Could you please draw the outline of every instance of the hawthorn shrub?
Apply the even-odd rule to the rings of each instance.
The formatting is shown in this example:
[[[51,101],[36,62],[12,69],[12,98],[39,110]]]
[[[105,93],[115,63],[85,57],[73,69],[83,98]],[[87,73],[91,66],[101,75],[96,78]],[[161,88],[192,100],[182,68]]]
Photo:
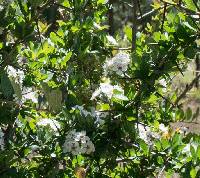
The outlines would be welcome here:
[[[154,9],[157,13],[152,19],[151,23],[146,23],[143,29],[138,24],[137,33],[132,30],[128,23],[115,38],[109,35],[107,14],[110,4],[105,0],[9,0],[0,2],[0,129],[0,177],[67,177],[92,177],[96,178],[115,177],[123,178],[132,177],[161,177],[164,173],[168,178],[175,172],[184,177],[200,177],[200,136],[187,132],[187,128],[170,129],[169,123],[179,120],[195,118],[198,114],[192,114],[190,110],[184,114],[179,104],[183,95],[177,95],[169,86],[174,75],[183,71],[189,62],[193,60],[199,48],[199,17],[199,1],[184,0],[181,4],[172,1],[160,3],[156,1],[152,3]],[[134,44],[132,49],[129,48],[130,44]],[[136,33],[136,41],[132,38]],[[125,43],[127,48],[121,48]]]

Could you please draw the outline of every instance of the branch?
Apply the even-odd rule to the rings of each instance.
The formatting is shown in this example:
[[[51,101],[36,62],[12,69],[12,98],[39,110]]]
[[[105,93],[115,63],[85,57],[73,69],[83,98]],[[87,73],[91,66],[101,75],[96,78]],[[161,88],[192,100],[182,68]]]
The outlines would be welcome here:
[[[116,50],[126,50],[124,51],[128,50],[126,51],[132,50],[132,47],[122,48],[117,48],[115,47],[111,49]]]
[[[141,22],[142,21],[147,18],[151,16],[161,9],[165,8],[164,7],[164,6],[159,7],[161,8],[155,9],[154,9],[148,12],[137,18],[137,21]]]
[[[163,33],[164,24],[166,16],[167,4],[168,3],[164,3],[164,7],[163,16],[161,28],[161,33]]]
[[[174,6],[183,10],[191,14],[193,14],[200,15],[200,12],[199,12],[189,9],[186,7],[180,4],[172,3],[164,0],[160,0],[161,2],[166,3],[170,5]]]

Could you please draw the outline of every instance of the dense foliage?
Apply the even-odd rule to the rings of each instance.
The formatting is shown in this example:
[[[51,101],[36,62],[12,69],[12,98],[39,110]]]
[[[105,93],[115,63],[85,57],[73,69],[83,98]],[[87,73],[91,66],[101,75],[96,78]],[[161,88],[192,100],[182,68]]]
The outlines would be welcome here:
[[[200,136],[188,133],[186,128],[171,129],[168,123],[186,119],[194,119],[199,113],[192,113],[189,109],[185,114],[181,108],[180,103],[183,94],[179,95],[169,87],[173,77],[184,70],[188,63],[193,60],[199,49],[199,40],[200,28],[199,24],[200,6],[200,1],[185,0],[181,1],[156,1],[148,2],[148,8],[143,1],[141,9],[156,12],[146,20],[139,10],[135,21],[132,9],[123,14],[120,5],[124,3],[129,8],[134,8],[129,1],[110,3],[104,0],[7,0],[0,2],[0,139],[0,177],[76,177],[80,178],[89,177],[99,178],[103,177],[146,177],[160,177],[164,174],[169,177],[175,172],[179,173],[182,177],[200,177]],[[114,36],[109,35],[111,26],[108,22],[110,17],[108,13],[113,6],[116,15]],[[124,19],[127,15],[125,22],[120,24],[120,19]]]

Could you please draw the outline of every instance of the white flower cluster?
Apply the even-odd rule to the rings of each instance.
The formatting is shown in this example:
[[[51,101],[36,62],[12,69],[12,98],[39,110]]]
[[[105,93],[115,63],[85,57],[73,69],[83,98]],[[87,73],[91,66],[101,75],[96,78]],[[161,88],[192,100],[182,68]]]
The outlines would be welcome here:
[[[89,116],[95,119],[96,119],[95,122],[98,126],[100,126],[104,124],[106,122],[102,119],[105,119],[108,115],[110,113],[106,112],[101,112],[94,109],[96,108],[92,107],[89,109],[92,111],[87,111],[86,108],[85,110],[83,106],[75,105],[75,106],[71,108],[73,109],[77,109],[79,110],[81,115],[85,117]]]
[[[164,124],[160,124],[159,127],[159,131],[158,133],[153,131],[152,130],[149,126],[145,126],[141,124],[138,124],[138,131],[139,131],[138,133],[140,138],[145,141],[148,145],[152,145],[153,144],[153,140],[155,139],[159,139],[162,137],[160,136],[167,135],[169,131],[168,126],[167,128]]]
[[[3,134],[1,127],[0,130],[0,150],[3,150],[4,148],[4,132]]]
[[[152,145],[153,144],[152,140],[156,138],[159,139],[159,135],[151,131],[150,127],[142,125],[143,124],[138,124],[138,129],[139,133],[138,133],[140,138],[145,141],[148,145]]]
[[[23,87],[22,96],[22,102],[24,102],[28,100],[30,100],[34,103],[38,103],[38,94],[35,90],[34,92],[33,89],[29,87]]]
[[[71,108],[75,110],[77,110],[75,109],[79,110],[81,115],[85,117],[90,116],[92,116],[92,113],[84,109],[84,107],[79,105],[75,105],[75,106]]]
[[[124,95],[124,91],[120,86],[116,85],[114,85],[114,86],[108,83],[100,83],[100,87],[92,94],[91,100],[93,100],[98,96],[102,94],[106,95],[110,100],[112,97],[118,99],[123,100],[127,100],[129,99],[125,96]]]
[[[121,53],[123,52],[119,53],[111,59],[107,60],[103,67],[104,69],[105,75],[107,75],[109,73],[116,73],[118,75],[123,76],[126,71],[127,71],[128,67],[128,66],[130,63],[130,58],[129,54],[125,53]]]
[[[65,144],[64,142],[63,148],[63,152],[65,153],[70,152],[74,155],[83,154],[90,154],[95,151],[95,149],[94,145],[88,136],[86,136],[86,131],[76,132],[76,130],[72,130],[66,137]]]
[[[44,118],[42,119],[38,122],[37,123],[38,126],[43,126],[48,127],[49,126],[53,131],[57,133],[58,131],[61,127],[58,121],[57,121],[53,119]]]
[[[36,91],[33,91],[33,89],[28,87],[23,87],[23,81],[25,77],[25,76],[24,72],[18,69],[18,70],[12,67],[13,66],[8,66],[7,69],[8,76],[10,80],[15,93],[14,97],[16,102],[23,103],[28,100],[32,100],[32,102],[37,103],[38,101],[38,95]]]
[[[20,70],[16,70],[14,67],[10,66],[8,66],[7,69],[8,76],[9,78],[14,80],[14,82],[20,85],[21,86],[22,86],[23,80],[25,77],[24,72]]]

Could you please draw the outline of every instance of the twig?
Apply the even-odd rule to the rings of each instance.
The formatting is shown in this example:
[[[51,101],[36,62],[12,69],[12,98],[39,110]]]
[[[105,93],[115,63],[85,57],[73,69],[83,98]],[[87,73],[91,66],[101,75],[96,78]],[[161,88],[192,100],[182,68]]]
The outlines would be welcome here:
[[[140,17],[142,17],[142,12],[140,4],[140,0],[137,0],[139,12],[140,13]]]
[[[170,5],[172,5],[183,10],[184,10],[189,13],[193,14],[200,15],[200,12],[196,12],[196,11],[189,9],[186,7],[180,4],[172,3],[168,1],[162,0],[160,0],[161,2],[166,3]]]
[[[161,34],[163,32],[164,24],[166,16],[167,3],[164,3],[164,7],[163,16],[161,28]]]
[[[169,103],[174,107],[175,107],[177,106],[173,104],[175,103],[173,103],[167,98],[160,94],[161,93],[156,92],[157,93],[155,94],[159,96]]]
[[[165,8],[164,7],[164,6],[159,7],[161,8],[155,9],[154,9],[148,12],[137,18],[137,22],[138,20],[139,22],[145,20],[143,19],[147,18],[151,16],[161,9]]]
[[[122,48],[118,48],[114,47],[113,50],[128,50],[126,51],[132,50],[132,47]]]

